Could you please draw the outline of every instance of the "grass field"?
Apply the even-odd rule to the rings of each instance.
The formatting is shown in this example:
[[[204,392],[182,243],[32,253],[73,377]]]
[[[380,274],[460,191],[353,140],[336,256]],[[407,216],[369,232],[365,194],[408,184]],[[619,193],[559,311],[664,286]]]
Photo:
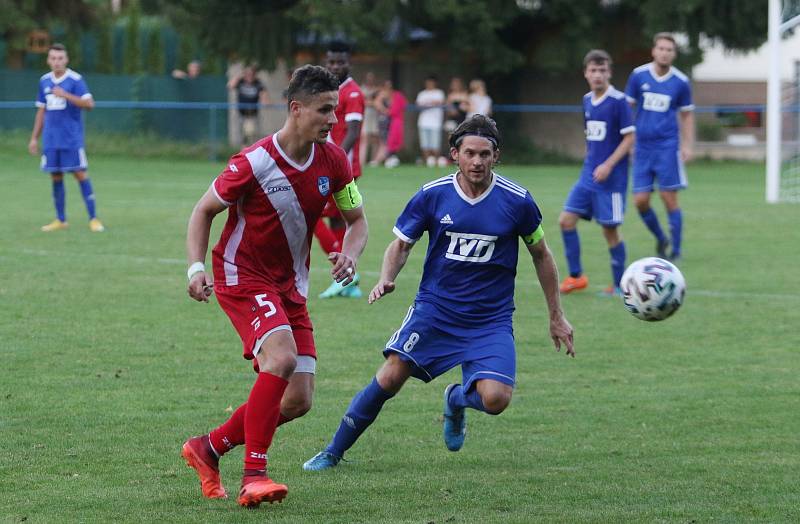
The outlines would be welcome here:
[[[407,522],[411,523],[534,522],[800,522],[800,357],[800,279],[798,275],[800,206],[764,204],[762,167],[750,164],[697,164],[690,166],[691,188],[682,195],[686,226],[683,268],[689,287],[684,308],[665,323],[644,323],[630,316],[619,301],[594,296],[610,280],[607,252],[596,224],[581,224],[584,262],[593,290],[564,298],[564,308],[576,331],[576,360],[554,352],[549,340],[543,299],[528,257],[521,255],[516,300],[518,382],[512,406],[498,418],[470,411],[467,442],[459,454],[446,451],[441,440],[441,392],[461,375],[455,371],[429,385],[411,381],[356,445],[340,468],[320,474],[303,473],[301,464],[325,445],[353,394],[366,384],[382,361],[380,349],[402,319],[417,287],[424,250],[419,245],[398,281],[399,290],[382,302],[309,300],[320,356],[314,409],[306,417],[280,428],[270,453],[271,475],[291,488],[286,502],[246,512],[232,500],[202,500],[197,480],[178,455],[183,440],[218,425],[246,396],[254,377],[250,365],[240,358],[240,341],[217,304],[196,304],[185,295],[184,229],[192,206],[221,167],[204,162],[90,157],[104,234],[90,234],[75,181],[67,180],[69,231],[47,234],[38,229],[52,218],[49,182],[19,149],[0,149],[0,175],[3,186],[0,257],[0,522]],[[374,280],[396,216],[417,186],[441,173],[418,168],[368,171],[362,181],[372,237],[359,266],[368,284]],[[499,171],[530,188],[543,210],[547,237],[563,272],[563,252],[556,218],[577,168],[503,166]],[[652,254],[653,242],[631,209],[624,229],[630,260]],[[225,457],[221,473],[230,492],[238,487],[242,452],[239,448]],[[312,293],[327,286],[326,263],[316,245],[312,255]]]

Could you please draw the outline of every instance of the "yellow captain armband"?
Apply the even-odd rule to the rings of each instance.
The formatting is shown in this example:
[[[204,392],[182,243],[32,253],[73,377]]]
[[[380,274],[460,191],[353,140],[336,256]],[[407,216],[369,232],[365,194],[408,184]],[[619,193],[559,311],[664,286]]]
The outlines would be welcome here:
[[[534,245],[544,238],[544,230],[540,224],[535,231],[529,235],[524,236],[522,237],[526,245]]]
[[[338,209],[344,211],[352,210],[361,207],[363,201],[360,193],[354,180],[346,185],[343,189],[335,193],[334,194],[334,199]]]

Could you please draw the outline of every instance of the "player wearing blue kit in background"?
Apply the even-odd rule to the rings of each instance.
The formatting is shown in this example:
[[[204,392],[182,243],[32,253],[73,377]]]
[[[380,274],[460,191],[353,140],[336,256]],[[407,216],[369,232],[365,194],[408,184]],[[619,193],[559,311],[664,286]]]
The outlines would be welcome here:
[[[591,50],[584,59],[584,75],[591,90],[583,98],[586,144],[586,158],[579,178],[570,191],[559,219],[570,275],[561,283],[560,290],[564,294],[588,287],[588,279],[583,273],[581,262],[580,241],[576,227],[580,217],[589,220],[593,218],[601,225],[609,250],[611,262],[612,285],[601,293],[608,296],[618,295],[620,279],[625,268],[626,249],[618,229],[624,217],[628,177],[628,154],[633,145],[635,128],[632,122],[631,111],[624,94],[610,85],[612,59],[604,50]]]
[[[493,119],[478,114],[459,125],[450,137],[451,155],[459,169],[457,173],[429,182],[410,201],[398,219],[394,231],[397,237],[386,250],[379,280],[368,297],[371,304],[395,289],[395,280],[415,243],[427,232],[429,244],[418,294],[397,332],[389,339],[383,352],[386,360],[370,384],[354,397],[329,445],[302,466],[306,470],[316,471],[336,466],[344,454],[375,419],[385,403],[397,393],[410,376],[429,382],[459,364],[462,369],[463,385],[453,384],[447,386],[444,393],[444,439],[448,450],[457,451],[464,444],[466,407],[492,414],[500,414],[509,405],[515,380],[515,353],[512,323],[514,285],[520,236],[531,254],[550,314],[550,334],[558,350],[565,343],[569,355],[574,356],[572,328],[561,310],[556,265],[543,237],[540,212],[531,195],[524,188],[491,171],[499,156],[499,133]]]
[[[61,230],[68,228],[65,210],[65,191],[63,177],[63,172],[72,172],[79,184],[89,217],[89,225],[91,232],[104,232],[104,225],[96,218],[94,193],[91,182],[86,172],[88,165],[84,147],[84,136],[81,115],[81,109],[91,110],[94,106],[94,100],[82,76],[67,68],[68,56],[64,45],[55,43],[51,46],[48,52],[47,62],[52,71],[41,77],[36,104],[37,110],[32,133],[28,148],[30,153],[35,156],[38,152],[38,139],[43,130],[43,149],[41,169],[51,174],[53,199],[56,212],[56,219],[40,229],[47,232]]]
[[[676,41],[670,33],[659,33],[654,36],[653,62],[636,68],[630,76],[626,89],[626,94],[630,103],[637,106],[636,121],[636,140],[633,173],[633,185],[634,201],[642,219],[657,240],[656,251],[658,256],[666,258],[670,241],[663,232],[656,215],[650,206],[650,198],[656,179],[661,197],[667,210],[672,247],[670,259],[677,261],[681,255],[683,217],[678,201],[678,191],[687,187],[688,183],[683,164],[691,159],[694,140],[694,121],[691,89],[688,78],[672,65],[676,55]]]

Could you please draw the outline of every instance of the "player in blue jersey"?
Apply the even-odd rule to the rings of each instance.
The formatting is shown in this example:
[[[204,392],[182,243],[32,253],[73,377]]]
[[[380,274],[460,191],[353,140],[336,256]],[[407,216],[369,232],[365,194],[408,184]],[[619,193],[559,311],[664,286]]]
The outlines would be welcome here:
[[[550,334],[558,351],[563,343],[568,355],[574,356],[573,331],[561,308],[556,265],[544,239],[540,212],[530,193],[519,185],[493,172],[492,168],[499,158],[500,136],[494,121],[484,115],[475,115],[458,126],[450,137],[451,155],[459,168],[457,173],[427,183],[411,199],[397,221],[394,232],[397,237],[386,250],[379,280],[369,295],[371,304],[395,289],[395,279],[404,266],[415,243],[427,232],[429,240],[422,279],[416,298],[400,327],[388,341],[383,351],[385,362],[369,385],[354,397],[329,445],[302,466],[306,470],[316,471],[336,466],[344,454],[375,419],[385,402],[394,396],[410,376],[428,382],[456,366],[461,365],[463,385],[449,384],[444,391],[444,439],[448,450],[457,451],[464,444],[466,407],[498,415],[509,405],[515,380],[515,353],[512,323],[514,285],[518,256],[519,237],[523,239],[531,255],[545,296],[550,318]]]
[[[584,59],[584,75],[592,91],[583,96],[583,104],[586,140],[586,156],[580,177],[570,191],[559,219],[570,275],[561,283],[560,290],[564,294],[588,287],[588,279],[582,270],[579,235],[576,227],[580,217],[589,220],[593,218],[600,224],[609,249],[611,263],[612,285],[601,293],[608,296],[618,295],[620,279],[625,268],[625,245],[618,230],[624,218],[628,177],[628,154],[633,145],[635,128],[632,122],[631,110],[623,93],[617,90],[610,84],[612,61],[608,53],[602,50],[591,50]]]
[[[85,81],[79,73],[67,68],[68,58],[66,48],[61,44],[55,43],[49,49],[47,59],[51,72],[41,76],[36,104],[37,110],[32,133],[28,148],[32,155],[38,154],[38,137],[43,134],[42,170],[51,174],[53,199],[57,218],[40,229],[46,232],[61,230],[68,228],[65,210],[65,190],[63,178],[64,172],[72,172],[79,184],[89,217],[89,229],[94,232],[104,232],[104,226],[96,216],[94,194],[91,182],[86,172],[88,165],[84,147],[84,136],[81,109],[91,110],[94,106],[94,101]]]
[[[691,159],[694,140],[694,121],[691,88],[688,78],[672,65],[676,55],[677,46],[674,37],[668,33],[659,33],[654,36],[653,62],[637,67],[630,76],[626,89],[629,102],[637,107],[636,118],[636,138],[633,177],[633,187],[634,201],[641,217],[656,239],[656,251],[658,256],[666,258],[670,241],[665,234],[655,213],[650,206],[650,197],[656,181],[668,215],[672,248],[669,258],[675,261],[681,257],[683,216],[678,201],[678,191],[687,187],[688,183],[683,164]]]

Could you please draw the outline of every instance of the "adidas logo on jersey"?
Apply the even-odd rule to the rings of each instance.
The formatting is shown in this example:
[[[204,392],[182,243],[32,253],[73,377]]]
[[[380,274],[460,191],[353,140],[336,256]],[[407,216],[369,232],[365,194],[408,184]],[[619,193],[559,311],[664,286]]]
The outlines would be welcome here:
[[[440,221],[441,224],[453,224],[453,220],[451,218],[449,214],[447,214],[441,218]]]

